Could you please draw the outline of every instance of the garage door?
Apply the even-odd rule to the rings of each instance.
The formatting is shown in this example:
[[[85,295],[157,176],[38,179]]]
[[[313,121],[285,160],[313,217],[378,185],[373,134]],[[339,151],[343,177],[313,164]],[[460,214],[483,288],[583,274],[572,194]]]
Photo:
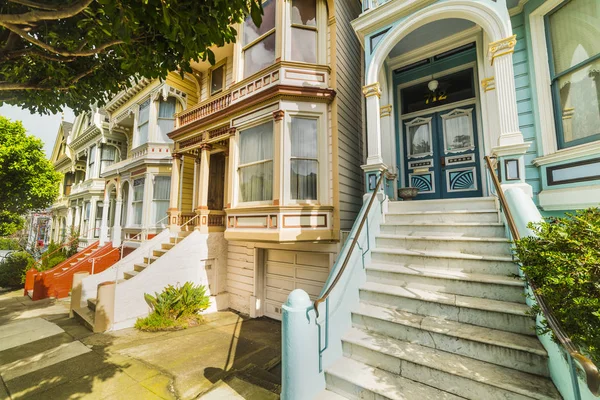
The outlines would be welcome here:
[[[290,292],[297,288],[305,290],[313,301],[317,298],[329,274],[330,260],[330,253],[322,253],[276,250],[265,250],[265,257],[265,316],[280,320],[282,316],[281,305],[285,303]]]

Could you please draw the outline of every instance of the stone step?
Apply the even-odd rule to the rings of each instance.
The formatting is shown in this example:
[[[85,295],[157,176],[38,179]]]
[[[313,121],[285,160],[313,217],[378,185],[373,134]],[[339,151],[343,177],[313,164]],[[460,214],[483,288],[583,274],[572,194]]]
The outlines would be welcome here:
[[[187,231],[179,231],[178,233],[178,237],[180,238],[184,238],[190,235],[193,231],[189,231],[185,230]]]
[[[353,326],[397,339],[461,355],[475,359],[543,376],[549,376],[547,365],[547,354],[537,337],[524,335],[466,324],[441,318],[424,316],[365,303],[361,303],[352,315]]]
[[[342,357],[325,370],[326,389],[348,399],[360,399],[425,400],[459,400],[460,398],[447,392],[420,383],[403,377],[398,374],[390,372],[348,357]]]
[[[416,251],[405,249],[375,248],[371,250],[372,262],[377,263],[399,264],[407,266],[430,267],[437,269],[445,269],[465,272],[468,273],[491,274],[508,276],[518,273],[518,268],[510,256],[472,255],[450,251],[437,251],[433,250],[421,251]]]
[[[134,264],[134,270],[138,272],[140,272],[147,268],[147,264]]]
[[[315,399],[313,400],[347,400],[348,398],[340,395],[336,393],[326,389],[322,391],[315,397]]]
[[[139,271],[134,270],[132,271],[128,271],[124,272],[124,279],[127,280],[128,280],[136,276],[136,275],[140,273]]]
[[[161,246],[161,248],[165,250],[169,250],[171,249],[176,245],[172,243],[162,243]]]
[[[433,222],[405,223],[391,223],[387,222],[380,225],[380,229],[382,234],[395,234],[411,236],[427,235],[440,236],[459,236],[478,237],[482,238],[487,237],[506,237],[505,227],[503,223],[497,222],[482,223],[478,222],[446,223]]]
[[[461,222],[492,222],[496,223],[500,222],[498,210],[494,209],[480,210],[464,210],[438,211],[413,211],[392,213],[390,212],[386,213],[385,218],[386,223],[395,223],[432,222],[454,223]]]
[[[476,255],[511,256],[512,252],[509,239],[503,238],[484,238],[457,236],[429,236],[418,235],[411,236],[395,234],[380,234],[376,236],[376,247],[381,249],[385,248],[419,250],[430,250],[462,253]]]
[[[436,269],[429,267],[406,266],[397,264],[374,263],[366,267],[368,282],[381,283],[417,289],[476,297],[511,302],[523,302],[525,297],[524,290],[525,285],[524,281],[517,277],[486,274],[467,273],[453,270]]]
[[[153,256],[160,257],[165,254],[166,254],[168,250],[160,249],[157,249],[153,250]]]
[[[372,332],[367,332],[357,328],[352,328],[342,338],[344,355],[353,359],[414,381],[440,389],[468,399],[478,400],[535,399],[544,400],[561,398],[551,381],[543,377],[504,367],[420,345],[399,340]],[[415,400],[421,397],[410,397]]]
[[[75,318],[77,320],[88,329],[93,332],[94,330],[94,324],[95,312],[86,307],[87,308],[74,309],[72,310]]]
[[[145,257],[143,258],[143,262],[148,265],[151,264],[157,260],[158,260],[159,257],[153,256],[149,256],[151,257]]]
[[[91,298],[87,299],[87,305],[89,309],[95,312],[96,311],[97,299],[95,298]]]
[[[392,285],[371,282],[367,282],[359,288],[361,301],[368,303],[421,315],[437,317],[470,324],[527,335],[535,335],[535,328],[534,319],[528,314],[530,309],[526,304],[494,300],[415,289],[409,289]]]
[[[387,204],[390,212],[421,211],[444,211],[463,210],[467,209],[472,210],[480,210],[497,209],[497,201],[495,197],[480,197],[476,198],[444,199],[431,200],[391,201]]]

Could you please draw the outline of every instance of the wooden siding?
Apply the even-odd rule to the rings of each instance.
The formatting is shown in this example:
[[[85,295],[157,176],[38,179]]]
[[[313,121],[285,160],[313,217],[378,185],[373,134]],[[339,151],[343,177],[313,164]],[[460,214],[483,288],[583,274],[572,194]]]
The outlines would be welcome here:
[[[338,113],[339,185],[340,230],[350,230],[362,205],[363,185],[363,172],[360,166],[364,163],[363,154],[362,103],[363,99],[362,90],[362,72],[364,67],[361,56],[362,49],[350,23],[360,14],[360,1],[336,1],[335,9],[336,27],[336,68]]]
[[[193,211],[193,185],[194,177],[195,157],[185,155],[183,158],[182,187],[181,212],[188,213]]]
[[[513,33],[517,35],[517,43],[513,57],[513,65],[514,71],[519,122],[520,129],[526,142],[532,142],[525,156],[525,161],[526,179],[527,183],[531,185],[533,190],[533,199],[536,204],[538,203],[538,195],[541,190],[540,170],[531,162],[538,156],[537,151],[538,147],[536,133],[537,129],[533,112],[533,106],[531,84],[532,77],[529,68],[526,35],[524,23],[524,17],[522,13],[511,17]]]
[[[192,77],[187,76],[183,80],[178,73],[170,72],[167,77],[166,83],[172,87],[186,93],[187,99],[187,108],[191,107],[198,103],[198,88]]]
[[[254,243],[233,242],[229,242],[227,256],[227,290],[229,294],[229,302],[230,308],[234,309],[246,314],[250,314],[249,306],[251,297],[254,293],[255,267]]]

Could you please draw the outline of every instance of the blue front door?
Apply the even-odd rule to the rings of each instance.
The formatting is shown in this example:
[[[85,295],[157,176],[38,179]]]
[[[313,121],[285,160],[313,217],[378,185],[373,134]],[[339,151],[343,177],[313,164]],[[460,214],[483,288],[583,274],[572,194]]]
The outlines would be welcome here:
[[[482,195],[481,184],[481,169],[479,158],[475,104],[471,104],[433,113],[429,113],[402,120],[402,131],[404,154],[404,170],[406,186],[410,186],[419,188],[417,199],[430,199],[472,197],[478,197]]]

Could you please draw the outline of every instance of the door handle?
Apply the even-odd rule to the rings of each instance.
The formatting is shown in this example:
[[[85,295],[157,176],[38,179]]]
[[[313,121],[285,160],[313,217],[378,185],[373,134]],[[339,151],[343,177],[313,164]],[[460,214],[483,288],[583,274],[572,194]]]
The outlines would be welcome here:
[[[440,161],[441,167],[445,167],[446,166],[445,163],[445,157],[441,156],[443,157],[440,157]]]

